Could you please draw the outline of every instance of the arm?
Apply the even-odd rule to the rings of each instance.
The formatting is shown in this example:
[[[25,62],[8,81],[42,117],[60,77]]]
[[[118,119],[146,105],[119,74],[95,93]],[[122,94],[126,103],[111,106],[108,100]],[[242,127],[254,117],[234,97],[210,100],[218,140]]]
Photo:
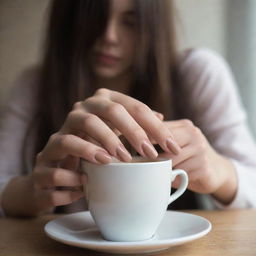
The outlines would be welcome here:
[[[150,135],[159,143],[164,151],[172,152],[176,155],[179,151],[179,146],[175,144],[171,133],[151,109],[143,103],[123,94],[103,88],[96,91],[94,95],[83,101],[75,103],[72,110],[68,113],[67,117],[59,131],[51,135],[47,143],[41,152],[37,154],[35,165],[26,176],[21,176],[21,166],[20,162],[15,168],[10,168],[11,164],[10,160],[7,156],[12,155],[16,146],[20,148],[15,156],[15,160],[21,158],[22,143],[16,145],[16,139],[12,140],[14,131],[9,132],[8,127],[2,130],[7,133],[6,143],[11,144],[11,148],[7,151],[2,147],[2,151],[6,158],[7,168],[2,170],[2,177],[8,176],[9,180],[2,193],[1,203],[4,210],[7,215],[16,216],[35,216],[44,212],[52,209],[57,206],[68,205],[79,198],[83,197],[84,193],[81,191],[82,181],[81,173],[77,172],[80,158],[99,164],[103,163],[105,164],[111,161],[111,155],[116,157],[123,161],[130,161],[132,158],[114,131],[116,130],[123,134],[140,154],[152,158],[157,157],[157,153],[147,137],[147,132],[150,131]],[[15,123],[15,129],[19,128],[18,136],[22,142],[29,122],[25,122],[24,128],[18,115],[13,115],[9,113],[7,117]],[[15,175],[9,175],[8,170],[17,170]],[[107,125],[103,120],[109,120],[114,129]],[[160,125],[162,133],[158,133]],[[26,112],[30,117],[30,112]],[[22,98],[19,94],[18,99]],[[16,100],[12,101],[16,104]],[[18,109],[22,109],[20,105]]]
[[[1,110],[0,129],[0,168],[0,209],[1,215],[3,215],[2,204],[2,193],[5,189],[7,185],[13,178],[31,170],[23,170],[23,165],[22,154],[24,138],[33,114],[34,102],[33,103],[34,95],[33,91],[36,79],[34,70],[29,70],[20,75],[11,89],[10,97],[8,98],[6,106]],[[28,152],[33,152],[32,143],[29,144]],[[33,133],[30,138],[33,140]],[[28,168],[32,168],[30,165]]]
[[[35,181],[38,176],[43,180],[48,179],[52,180],[56,173],[50,173],[43,169],[41,173],[46,174],[44,175],[34,175],[38,173],[37,169],[29,162],[32,157],[35,135],[35,130],[29,131],[29,142],[26,146],[25,150],[27,150],[28,155],[27,168],[24,168],[23,157],[23,143],[35,110],[37,87],[37,74],[36,70],[29,70],[21,75],[14,86],[6,107],[2,112],[0,131],[0,185],[0,211],[1,215],[14,216],[35,216],[39,214],[51,211],[58,205],[72,202],[83,196],[82,191],[54,191],[51,193],[44,193],[41,189],[36,187],[35,184],[41,184],[41,180]],[[77,178],[78,174],[67,170],[63,175],[62,171],[61,183],[66,177],[70,186],[74,183],[81,185]]]
[[[206,50],[196,50],[185,60],[182,66],[180,75],[182,76],[184,87],[184,96],[188,101],[185,115],[194,122],[197,127],[199,127],[208,140],[210,144],[223,159],[230,171],[233,167],[238,181],[235,197],[229,205],[224,205],[213,199],[216,206],[220,208],[237,208],[256,207],[255,193],[256,175],[256,146],[248,127],[246,114],[240,101],[232,75],[228,67],[221,57],[215,54]],[[217,193],[216,199],[220,199]],[[223,188],[228,187],[224,184]]]

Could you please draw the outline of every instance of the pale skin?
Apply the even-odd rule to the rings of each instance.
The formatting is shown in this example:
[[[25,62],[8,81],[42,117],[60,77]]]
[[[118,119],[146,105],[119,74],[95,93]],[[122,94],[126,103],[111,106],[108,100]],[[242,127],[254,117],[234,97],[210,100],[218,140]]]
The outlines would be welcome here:
[[[57,206],[70,204],[85,195],[81,189],[82,177],[77,171],[80,158],[99,164],[105,164],[111,162],[111,157],[115,157],[122,161],[129,162],[132,158],[120,139],[121,133],[137,152],[144,157],[155,159],[158,155],[152,144],[159,144],[164,151],[163,155],[172,158],[174,168],[183,168],[189,175],[189,189],[196,192],[214,195],[216,199],[225,204],[230,203],[234,197],[237,189],[237,181],[235,171],[231,162],[214,150],[200,130],[190,120],[163,121],[163,115],[154,111],[144,104],[126,94],[131,84],[131,77],[130,72],[135,50],[134,45],[136,38],[136,33],[134,25],[135,21],[132,14],[134,6],[132,0],[112,0],[111,10],[105,33],[98,39],[92,51],[91,61],[98,89],[93,96],[81,102],[75,103],[72,110],[68,115],[60,130],[51,136],[43,150],[38,154],[33,172],[27,176],[17,177],[9,182],[2,194],[2,204],[6,214],[14,216],[35,216],[50,211]],[[115,57],[116,61],[110,62],[101,59],[102,54]],[[176,188],[179,184],[179,178],[172,184]]]

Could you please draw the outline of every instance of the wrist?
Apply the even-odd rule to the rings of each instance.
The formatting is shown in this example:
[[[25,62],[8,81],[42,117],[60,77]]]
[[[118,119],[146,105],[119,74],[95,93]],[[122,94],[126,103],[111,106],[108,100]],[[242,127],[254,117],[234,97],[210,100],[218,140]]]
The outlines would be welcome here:
[[[27,176],[23,176],[15,177],[9,181],[2,193],[2,207],[4,211],[6,216],[34,216],[38,215],[38,210],[35,203],[34,194],[34,189],[32,181],[29,175]]]
[[[221,203],[227,205],[231,203],[234,199],[237,191],[238,182],[237,181],[237,177],[234,165],[229,160],[222,156],[220,156],[219,163],[220,163],[219,170],[221,174],[225,174],[223,176],[223,181],[220,185],[217,190],[215,190],[212,194],[213,197]]]

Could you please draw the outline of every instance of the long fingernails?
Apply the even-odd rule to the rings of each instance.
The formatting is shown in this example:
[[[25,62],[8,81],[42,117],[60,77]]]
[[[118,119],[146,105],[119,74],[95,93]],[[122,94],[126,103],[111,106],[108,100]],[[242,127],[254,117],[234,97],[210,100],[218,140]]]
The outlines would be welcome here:
[[[144,152],[145,156],[147,156],[151,158],[157,158],[158,154],[158,153],[155,149],[153,145],[149,142],[145,140],[144,142],[143,140],[142,146],[143,154]]]
[[[95,160],[99,163],[106,164],[111,162],[112,160],[111,156],[103,152],[97,152],[95,155]]]
[[[168,138],[166,141],[167,148],[168,148],[170,152],[176,154],[176,155],[179,154],[180,150],[181,150],[179,145],[171,138]]]
[[[116,152],[116,153],[118,157],[121,161],[130,162],[132,160],[132,156],[130,154],[123,145],[121,145],[117,147]]]

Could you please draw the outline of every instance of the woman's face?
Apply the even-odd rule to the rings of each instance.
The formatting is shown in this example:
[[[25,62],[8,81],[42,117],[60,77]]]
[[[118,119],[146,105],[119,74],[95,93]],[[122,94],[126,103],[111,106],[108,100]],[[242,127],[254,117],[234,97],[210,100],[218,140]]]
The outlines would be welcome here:
[[[136,29],[136,22],[134,12],[134,4],[133,0],[110,0],[110,5],[111,3],[109,17],[106,28],[103,34],[96,42],[93,48],[92,55],[92,67],[93,71],[98,78],[105,79],[109,79],[124,75],[129,72],[133,62],[135,53]]]

